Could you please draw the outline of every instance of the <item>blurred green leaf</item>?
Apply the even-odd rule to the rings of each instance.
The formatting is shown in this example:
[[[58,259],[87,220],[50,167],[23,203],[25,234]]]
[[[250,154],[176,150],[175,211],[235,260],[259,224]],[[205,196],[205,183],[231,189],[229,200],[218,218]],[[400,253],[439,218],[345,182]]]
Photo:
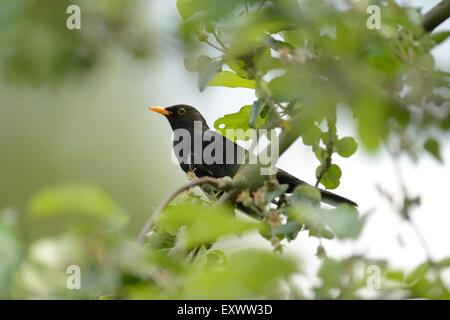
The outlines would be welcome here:
[[[220,86],[234,88],[239,87],[246,88],[255,89],[256,85],[255,81],[242,78],[237,75],[233,72],[229,71],[222,71],[214,76],[211,80],[209,84],[209,86]]]
[[[357,149],[357,144],[353,137],[345,137],[338,140],[335,146],[336,146],[336,150],[339,155],[343,157],[349,157],[355,153]]]
[[[309,126],[307,130],[302,134],[303,144],[311,146],[315,146],[319,144],[321,137],[321,130],[314,124],[310,126]]]
[[[386,280],[387,279],[393,281],[400,282],[404,282],[405,278],[405,274],[403,271],[399,270],[387,270],[385,273]]]
[[[198,87],[200,91],[204,91],[206,87],[207,87],[211,80],[216,74],[216,73],[220,71],[222,66],[222,61],[210,60],[208,61],[204,61],[207,62],[199,66],[198,73],[199,71],[198,80]]]
[[[289,239],[293,239],[298,233],[301,230],[302,226],[298,221],[291,221],[274,228],[273,233],[273,235],[277,236],[281,235],[288,238]]]
[[[28,207],[32,215],[39,217],[46,217],[70,214],[83,214],[87,217],[96,218],[104,221],[113,226],[121,226],[128,220],[127,216],[122,212],[116,202],[108,195],[96,186],[79,184],[69,184],[57,186],[48,187],[36,193],[31,199]]]
[[[91,69],[105,58],[105,54],[111,54],[111,47],[120,48],[122,52],[127,53],[134,58],[141,59],[150,57],[153,38],[148,19],[143,19],[142,14],[145,4],[123,0],[115,0],[106,5],[102,2],[96,3],[89,1],[78,1],[78,5],[82,8],[82,31],[85,27],[90,32],[83,32],[79,30],[70,30],[66,29],[67,9],[73,3],[67,0],[53,1],[49,0],[33,1],[26,1],[20,0],[10,4],[5,1],[1,1],[0,26],[0,39],[5,46],[0,47],[0,59],[3,77],[12,83],[51,84],[56,85],[68,78],[73,79]]]
[[[259,99],[254,102],[251,110],[249,123],[249,127],[254,128],[255,128],[257,119],[259,118],[262,111],[266,105],[265,101],[261,99]]]
[[[293,201],[293,205],[287,209],[288,213],[288,221],[295,221],[306,227],[307,230],[309,230],[309,235],[312,236],[319,237],[327,239],[333,239],[334,235],[327,227],[322,221],[321,214],[321,210],[319,207],[319,203],[316,199],[316,202],[311,202],[311,199],[306,198],[302,196],[297,196],[292,199]]]
[[[342,175],[342,172],[339,166],[335,164],[332,164],[329,168],[323,175],[320,181],[321,184],[325,186],[325,188],[330,189],[335,189],[339,186],[340,182],[340,179]],[[318,169],[322,167],[320,166],[319,165]]]
[[[342,277],[345,273],[345,267],[343,263],[339,261],[332,258],[326,258],[321,267],[318,274],[322,281],[321,290],[327,290],[333,288],[340,287]]]
[[[304,200],[309,199],[307,200],[313,201],[313,203],[319,204],[321,200],[321,196],[320,191],[312,186],[306,185],[300,185],[294,189],[293,195],[294,199],[297,199],[301,201]]]
[[[170,249],[174,247],[176,243],[176,235],[173,234],[168,232],[159,226],[157,225],[147,234],[146,235],[146,242],[152,249],[157,250]]]
[[[275,78],[270,81],[268,85],[273,95],[274,100],[278,102],[292,101],[301,97],[301,91],[297,89],[299,88],[302,82],[301,77],[297,74],[293,74],[293,72],[289,72],[284,75]]]
[[[198,0],[177,0],[176,3],[177,8],[183,20],[187,19],[196,13],[207,8],[205,5],[207,3],[206,1]]]
[[[440,268],[450,268],[450,257],[446,257],[448,258],[445,258],[439,261],[437,264]]]
[[[246,299],[266,296],[275,290],[282,280],[294,274],[298,269],[295,263],[287,257],[260,250],[241,250],[231,255],[226,268],[220,267],[211,267],[201,271],[194,277],[189,282],[186,287],[187,297],[198,299]]]
[[[442,32],[437,32],[432,34],[431,37],[434,42],[438,45],[447,40],[447,39],[450,35],[450,31],[440,31]]]
[[[385,111],[384,107],[380,107],[380,105],[368,97],[359,102],[362,104],[357,106],[358,122],[358,131],[361,138],[362,143],[370,150],[375,150],[379,146],[381,141],[386,135],[388,131],[386,128],[387,124],[386,125]]]
[[[265,188],[263,189],[264,193],[264,199],[266,203],[270,203],[273,200],[279,197],[285,193],[289,187],[287,184],[283,184],[281,185],[277,185],[273,187],[269,188]]]
[[[357,209],[351,206],[343,204],[332,210],[324,210],[320,211],[320,221],[329,227],[334,234],[340,239],[357,239],[361,232],[365,222],[365,218],[360,218]]]
[[[258,223],[254,222],[244,221],[234,218],[233,212],[230,208],[216,207],[211,206],[197,205],[190,203],[186,203],[169,207],[161,217],[158,223],[161,227],[172,233],[177,230],[182,225],[186,226],[185,240],[185,244],[189,249],[198,245],[205,244],[216,241],[220,237],[235,234],[241,234],[248,231],[258,229]]]

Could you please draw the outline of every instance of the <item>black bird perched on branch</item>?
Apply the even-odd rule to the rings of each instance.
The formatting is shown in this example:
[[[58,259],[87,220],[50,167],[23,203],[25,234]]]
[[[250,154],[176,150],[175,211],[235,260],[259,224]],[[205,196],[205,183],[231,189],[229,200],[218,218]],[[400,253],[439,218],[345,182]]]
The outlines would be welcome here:
[[[220,134],[210,129],[206,121],[197,109],[191,106],[181,104],[165,108],[159,107],[150,107],[149,110],[156,112],[165,116],[169,122],[174,132],[174,136],[173,147],[179,163],[185,173],[192,172],[198,177],[202,177],[209,176],[214,178],[233,177],[239,169],[242,163],[242,157],[248,156],[248,151]],[[288,185],[287,193],[291,193],[298,185],[308,185],[307,183],[291,175],[285,171],[277,168],[276,171],[276,177],[279,183]],[[203,158],[204,152],[207,147],[211,148],[211,144],[220,140],[223,151],[222,156],[224,161],[218,163],[209,161]],[[335,206],[341,203],[346,203],[354,206],[358,206],[355,202],[326,190],[319,189],[321,196],[323,202]],[[181,152],[182,142],[187,143],[189,152]],[[202,142],[195,147],[195,140]],[[185,141],[188,137],[191,141]]]

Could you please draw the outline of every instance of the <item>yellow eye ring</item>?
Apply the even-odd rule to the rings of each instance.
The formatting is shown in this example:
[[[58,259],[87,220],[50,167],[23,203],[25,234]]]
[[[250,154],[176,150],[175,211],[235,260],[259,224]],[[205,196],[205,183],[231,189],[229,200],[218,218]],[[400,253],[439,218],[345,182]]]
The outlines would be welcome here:
[[[186,113],[186,109],[182,107],[178,109],[177,112],[179,115],[184,115]]]

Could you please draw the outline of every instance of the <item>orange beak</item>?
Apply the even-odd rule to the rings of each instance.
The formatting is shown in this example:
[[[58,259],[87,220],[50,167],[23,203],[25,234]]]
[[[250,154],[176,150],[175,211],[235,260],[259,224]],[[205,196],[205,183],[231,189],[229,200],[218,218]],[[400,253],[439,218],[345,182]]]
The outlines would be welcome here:
[[[165,108],[157,106],[155,106],[147,108],[151,111],[153,111],[163,115],[168,116],[172,114],[172,113],[166,110]]]

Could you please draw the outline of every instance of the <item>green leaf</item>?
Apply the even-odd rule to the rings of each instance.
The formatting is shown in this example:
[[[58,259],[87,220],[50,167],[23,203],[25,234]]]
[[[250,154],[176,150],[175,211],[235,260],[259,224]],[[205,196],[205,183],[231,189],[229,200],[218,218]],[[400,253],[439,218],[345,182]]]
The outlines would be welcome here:
[[[340,179],[342,175],[342,172],[339,166],[335,164],[332,164],[322,177],[320,183],[328,189],[335,189],[339,186],[340,182]],[[321,167],[319,165],[318,169]]]
[[[186,226],[185,239],[184,238],[186,247],[191,248],[195,246],[212,242],[223,236],[235,234],[239,235],[250,230],[258,228],[259,223],[239,220],[234,218],[233,211],[228,208],[197,205],[190,203],[184,203],[182,204],[169,207],[159,219],[158,224],[168,232],[172,233],[178,229],[182,225]]]
[[[223,265],[226,263],[228,263],[228,259],[224,252],[219,250],[209,250],[206,256],[206,267],[211,267]]]
[[[416,268],[407,275],[405,281],[409,284],[413,284],[421,279],[425,277],[431,267],[430,263],[428,262],[424,262],[416,267]]]
[[[196,13],[202,10],[205,10],[205,1],[191,0],[177,0],[176,4],[178,11],[184,21]]]
[[[266,204],[267,203],[269,203],[276,198],[280,196],[286,192],[289,186],[286,184],[283,184],[279,185],[273,189],[268,190],[264,192],[264,196]]]
[[[306,185],[301,185],[295,189],[291,197],[292,206],[287,208],[288,214],[288,221],[296,221],[305,226],[311,236],[321,237],[327,239],[333,239],[334,235],[325,224],[322,217],[322,209],[320,207],[320,203],[321,197],[320,190],[312,186]]]
[[[176,243],[176,236],[171,233],[168,232],[159,226],[157,224],[150,232],[146,234],[146,242],[149,246],[151,248],[154,250],[170,249],[174,247]]]
[[[424,146],[425,150],[429,152],[434,158],[441,162],[443,162],[442,156],[441,155],[439,142],[435,139],[434,138],[430,138],[425,141]]]
[[[355,153],[357,149],[357,144],[353,137],[345,137],[338,140],[335,146],[336,146],[336,150],[339,155],[343,157],[349,157]]]
[[[250,114],[252,109],[252,105],[244,105],[238,112],[234,113],[228,114],[218,119],[214,122],[214,126],[222,135],[226,136],[226,130],[231,129],[235,130],[240,129],[244,130],[242,135],[237,131],[233,132],[236,134],[233,136],[227,136],[227,138],[234,141],[239,140],[248,140],[250,136],[245,135],[245,131],[250,128]],[[265,120],[260,117],[258,117],[255,122],[256,127],[259,127]]]
[[[116,202],[112,199],[104,192],[96,186],[79,184],[69,184],[60,186],[48,187],[38,192],[30,199],[29,208],[31,214],[37,217],[45,217],[72,214],[82,214],[94,218],[98,218],[118,226],[123,224],[127,221],[127,217],[120,209]]]
[[[234,88],[238,87],[245,88],[255,89],[256,87],[256,83],[254,80],[250,80],[239,77],[238,75],[231,71],[222,71],[214,76],[208,85],[213,86],[220,86]]]
[[[296,187],[293,193],[293,197],[296,199],[302,200],[307,199],[311,200],[315,203],[320,203],[321,199],[321,197],[320,190],[312,186],[308,185],[298,185],[300,186]]]
[[[236,252],[231,255],[228,262],[225,267],[208,266],[207,268],[199,270],[190,280],[187,284],[184,291],[186,295],[181,298],[200,299],[249,299],[263,296],[276,289],[282,280],[294,274],[298,268],[294,261],[284,256],[261,250],[248,249]]]
[[[273,94],[273,98],[278,102],[292,101],[300,97],[301,95],[299,84],[301,80],[299,80],[299,76],[292,73],[293,72],[289,72],[273,79],[268,83],[268,87]]]
[[[449,268],[450,266],[450,257],[446,257],[448,258],[445,258],[439,261],[437,264],[440,268]]]
[[[358,100],[357,112],[358,118],[358,132],[362,143],[370,150],[376,150],[379,146],[382,140],[387,134],[386,107],[383,101],[376,100],[372,101],[368,96],[363,98],[365,99]]]
[[[297,221],[291,221],[289,222],[281,225],[277,227],[273,230],[273,235],[278,236],[284,236],[290,238],[288,239],[293,239],[301,229],[302,228],[302,224],[301,224]]]
[[[313,145],[313,151],[317,159],[321,163],[323,163],[324,162],[326,158],[328,153],[326,149],[324,148],[322,148],[317,145]]]
[[[321,136],[321,131],[315,124],[311,126],[302,134],[303,143],[306,145],[312,146],[316,146],[319,144]]]
[[[341,278],[345,273],[345,265],[341,262],[332,258],[326,258],[321,267],[318,274],[322,281],[323,282],[322,287],[325,288],[331,288],[340,287]]]
[[[264,48],[264,49],[257,52],[254,58],[256,68],[257,68],[258,72],[260,72],[264,74],[273,69],[277,69],[277,68],[281,69],[283,66],[282,62],[278,59],[274,58],[271,56],[271,52],[269,48]]]
[[[212,78],[216,75],[216,73],[220,71],[222,66],[222,62],[220,61],[210,60],[208,63],[204,64],[199,67],[198,83],[198,87],[201,92],[203,92],[210,82]]]
[[[391,270],[387,269],[385,273],[385,278],[388,280],[403,283],[405,279],[405,274],[403,271],[399,270]]]
[[[332,210],[322,210],[320,214],[320,218],[321,222],[328,226],[339,239],[357,239],[361,232],[365,222],[365,218],[360,218],[357,209],[351,206],[343,204]]]
[[[450,35],[450,31],[444,31],[440,32],[434,33],[431,35],[431,37],[436,44],[437,45],[447,40],[447,39]]]

